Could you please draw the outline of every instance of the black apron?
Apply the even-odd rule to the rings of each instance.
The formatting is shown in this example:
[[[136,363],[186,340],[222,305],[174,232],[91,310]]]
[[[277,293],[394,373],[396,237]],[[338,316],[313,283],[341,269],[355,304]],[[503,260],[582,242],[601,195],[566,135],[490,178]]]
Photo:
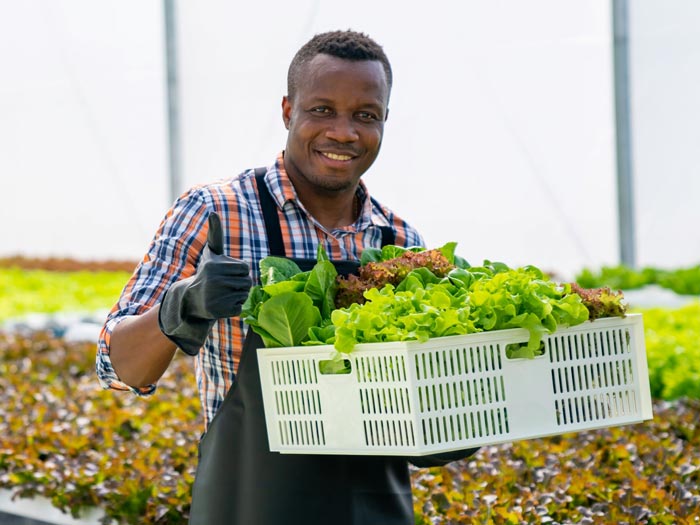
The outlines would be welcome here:
[[[399,457],[282,454],[269,450],[256,349],[264,346],[260,336],[248,330],[235,380],[200,443],[198,466],[192,494],[190,525],[410,525],[414,523],[411,487],[407,459]],[[264,171],[255,170],[271,255],[285,256],[277,211],[263,179]],[[355,261],[340,261],[335,263],[338,272],[345,275],[356,271],[359,266]],[[311,269],[317,260],[293,259],[303,271]],[[394,244],[394,234],[392,229],[384,228],[382,244]]]

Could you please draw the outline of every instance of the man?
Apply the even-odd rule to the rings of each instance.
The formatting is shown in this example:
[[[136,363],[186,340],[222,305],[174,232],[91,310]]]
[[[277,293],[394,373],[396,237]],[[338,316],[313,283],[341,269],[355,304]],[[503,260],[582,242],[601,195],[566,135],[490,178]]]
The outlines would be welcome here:
[[[252,283],[259,279],[258,261],[269,254],[290,257],[306,270],[314,261],[320,243],[341,272],[355,271],[362,249],[389,244],[408,246],[424,245],[421,236],[407,223],[370,197],[361,178],[380,152],[392,81],[391,67],[381,47],[365,35],[350,30],[318,34],[298,51],[288,70],[288,94],[282,100],[282,117],[288,132],[286,147],[271,167],[243,172],[239,176],[190,189],[169,209],[148,250],[105,323],[98,346],[97,374],[105,387],[150,395],[178,348],[196,357],[195,365],[206,430],[201,445],[190,520],[192,524],[359,524],[406,525],[413,523],[411,494],[406,459],[392,458],[298,455],[284,455],[268,452],[255,349],[263,345],[259,337],[244,326],[238,315]]]

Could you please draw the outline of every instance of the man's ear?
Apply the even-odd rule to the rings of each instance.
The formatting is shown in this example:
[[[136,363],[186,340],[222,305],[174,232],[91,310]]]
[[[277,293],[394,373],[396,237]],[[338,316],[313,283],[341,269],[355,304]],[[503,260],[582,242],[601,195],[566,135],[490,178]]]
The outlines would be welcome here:
[[[282,114],[284,123],[286,129],[289,129],[290,124],[291,120],[292,106],[288,96],[284,96],[282,102],[282,108],[283,112]]]

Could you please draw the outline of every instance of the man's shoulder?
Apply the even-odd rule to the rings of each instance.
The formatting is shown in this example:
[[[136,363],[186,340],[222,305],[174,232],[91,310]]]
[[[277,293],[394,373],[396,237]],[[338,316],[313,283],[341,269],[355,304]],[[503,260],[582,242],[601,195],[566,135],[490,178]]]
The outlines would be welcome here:
[[[370,196],[372,207],[372,223],[385,226],[389,226],[395,231],[397,244],[404,244],[408,246],[421,246],[425,244],[422,236],[418,230],[392,209],[375,198]]]
[[[195,185],[194,188],[200,188],[206,191],[212,191],[227,187],[230,187],[236,190],[246,186],[254,175],[254,170],[252,167],[234,175],[218,178],[202,184]]]
[[[233,199],[244,202],[257,198],[257,192],[255,191],[254,174],[255,169],[247,169],[235,175],[221,178],[211,181],[194,185],[189,189],[188,193],[192,196],[197,196],[205,201],[222,199]]]
[[[367,195],[371,202],[373,218],[376,222],[377,217],[382,217],[387,220],[389,224],[395,220],[402,220],[396,212],[391,208],[373,196]]]

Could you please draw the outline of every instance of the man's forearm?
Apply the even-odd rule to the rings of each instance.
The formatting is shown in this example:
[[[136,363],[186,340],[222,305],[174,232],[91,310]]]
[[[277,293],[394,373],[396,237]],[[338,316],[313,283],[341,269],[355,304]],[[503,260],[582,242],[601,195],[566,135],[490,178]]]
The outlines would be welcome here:
[[[131,316],[125,319],[116,326],[112,334],[110,344],[110,359],[115,370],[121,381],[133,387],[142,387],[157,382],[169,365],[177,349],[173,342],[164,335],[159,328],[158,317],[159,306],[155,306],[147,312],[138,316]]]

